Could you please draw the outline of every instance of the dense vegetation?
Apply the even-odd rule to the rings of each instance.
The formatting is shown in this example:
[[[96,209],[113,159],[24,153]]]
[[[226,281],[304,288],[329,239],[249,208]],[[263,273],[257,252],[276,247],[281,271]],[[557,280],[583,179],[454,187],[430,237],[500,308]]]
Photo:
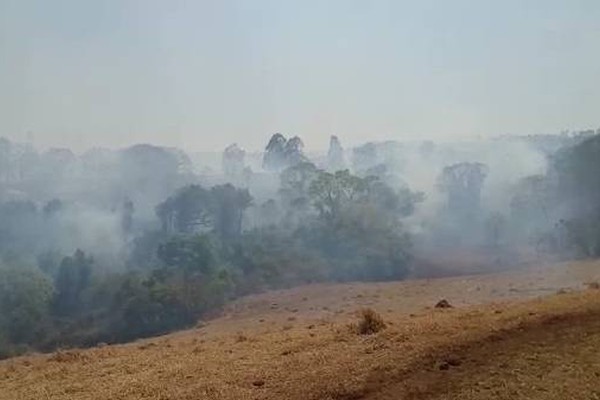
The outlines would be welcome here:
[[[600,256],[600,136],[577,135],[551,150],[534,150],[548,159],[548,167],[538,175],[519,174],[502,189],[510,193],[508,207],[494,209],[485,201],[486,183],[495,172],[483,159],[461,161],[445,155],[447,151],[428,141],[409,154],[389,144],[370,143],[354,149],[350,163],[337,137],[332,138],[330,150],[323,160],[312,161],[303,151],[301,139],[276,134],[269,141],[258,172],[253,172],[244,151],[234,144],[223,152],[222,173],[217,180],[212,172],[197,173],[192,160],[180,150],[140,145],[117,152],[93,150],[78,158],[67,150],[53,150],[40,154],[30,147],[0,140],[0,358],[31,349],[47,350],[63,346],[82,346],[125,341],[189,326],[214,312],[228,300],[249,293],[319,281],[382,280],[402,279],[410,273],[415,255],[425,247],[464,246],[484,247],[493,254],[528,245],[561,257]],[[435,171],[436,179],[426,193],[409,188],[407,180],[423,172],[406,164],[415,156]],[[435,210],[427,201],[438,195]],[[535,148],[535,140],[526,145]]]
[[[30,200],[8,200],[0,208],[3,223],[0,229],[0,247],[3,261],[0,270],[0,354],[6,356],[30,347],[44,350],[66,345],[88,346],[101,342],[116,342],[164,332],[192,324],[230,299],[240,295],[266,289],[324,280],[401,279],[408,273],[410,241],[399,220],[411,214],[420,197],[406,189],[397,192],[375,177],[358,177],[345,170],[329,173],[298,156],[299,162],[283,169],[276,202],[284,205],[285,213],[277,214],[275,208],[268,211],[274,214],[269,221],[244,230],[243,222],[254,201],[247,188],[239,188],[229,183],[206,187],[197,183],[184,185],[155,206],[156,224],[151,228],[136,229],[135,203],[128,198],[112,214],[126,240],[122,268],[112,268],[107,264],[113,255],[101,251],[99,260],[81,248],[68,255],[60,254],[56,240],[71,228],[67,223],[77,205],[53,198],[41,206]],[[133,164],[153,164],[154,154],[135,154],[139,160]],[[287,154],[279,157],[265,156],[265,163],[286,160]],[[125,155],[129,167],[132,162],[130,149]],[[30,256],[31,252],[38,254],[34,260]]]

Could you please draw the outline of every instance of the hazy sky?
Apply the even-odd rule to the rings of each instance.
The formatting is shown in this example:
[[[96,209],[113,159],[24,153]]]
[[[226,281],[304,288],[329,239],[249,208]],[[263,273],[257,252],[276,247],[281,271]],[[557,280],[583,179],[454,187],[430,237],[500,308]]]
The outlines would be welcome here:
[[[552,0],[326,1],[249,0],[245,1],[0,0],[0,135],[23,141],[30,135],[39,146],[69,146],[79,149],[94,146],[123,146],[137,141],[182,146],[189,150],[220,150],[232,141],[252,150],[262,148],[272,133],[299,134],[310,148],[325,148],[331,133],[338,134],[345,145],[379,139],[427,138],[445,139],[453,136],[548,132],[600,126],[600,1]]]

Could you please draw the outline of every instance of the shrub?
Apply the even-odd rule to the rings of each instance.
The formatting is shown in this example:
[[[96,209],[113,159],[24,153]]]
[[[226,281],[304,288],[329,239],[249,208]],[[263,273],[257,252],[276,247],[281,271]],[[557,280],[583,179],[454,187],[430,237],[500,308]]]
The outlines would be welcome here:
[[[376,312],[373,309],[367,308],[360,310],[360,319],[358,323],[355,327],[356,333],[362,335],[367,335],[374,334],[386,328],[386,325],[381,316]]]
[[[600,289],[600,283],[596,281],[592,281],[594,282],[589,282],[587,285],[588,288],[591,289],[597,290]]]

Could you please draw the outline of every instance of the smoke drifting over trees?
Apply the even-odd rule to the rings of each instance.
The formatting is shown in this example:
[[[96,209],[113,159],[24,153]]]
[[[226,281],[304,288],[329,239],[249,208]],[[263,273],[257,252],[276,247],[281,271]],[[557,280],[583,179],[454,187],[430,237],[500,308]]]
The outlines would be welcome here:
[[[234,144],[210,159],[187,154],[179,149],[142,144],[119,150],[93,149],[78,155],[66,148],[38,152],[32,145],[0,140],[0,355],[9,356],[31,348],[45,350],[61,345],[93,345],[99,342],[119,342],[188,326],[229,300],[248,293],[318,281],[387,280],[427,274],[424,260],[441,259],[454,253],[484,254],[484,269],[513,266],[537,256],[565,258],[600,256],[600,138],[594,130],[573,134],[505,137],[457,143],[411,142],[373,142],[345,150],[339,137],[332,136],[327,154],[308,154],[299,136],[272,135],[262,154],[251,154]]]

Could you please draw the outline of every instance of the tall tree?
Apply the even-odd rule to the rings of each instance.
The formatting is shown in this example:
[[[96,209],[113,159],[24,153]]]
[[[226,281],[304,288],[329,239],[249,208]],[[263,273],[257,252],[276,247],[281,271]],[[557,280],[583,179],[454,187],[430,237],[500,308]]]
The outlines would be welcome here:
[[[246,152],[236,144],[232,144],[225,149],[222,156],[222,165],[223,171],[226,176],[233,177],[238,177],[242,175],[244,171],[245,165],[245,158]]]
[[[285,163],[285,150],[287,142],[286,138],[280,133],[275,133],[270,139],[265,149],[263,160],[263,169],[270,171],[277,171],[284,167]]]
[[[351,174],[348,170],[344,170],[333,173],[321,172],[315,180],[313,180],[310,186],[310,194],[314,205],[322,217],[328,219],[335,219],[346,205],[366,194],[370,180],[370,178],[360,178]]]
[[[311,209],[310,186],[317,177],[320,172],[315,165],[309,162],[302,162],[286,169],[280,174],[280,187],[279,192],[285,212],[286,224],[291,227],[295,227],[299,223],[308,215]]]
[[[438,180],[438,186],[442,192],[447,193],[447,203],[448,209],[460,218],[467,218],[472,217],[478,214],[480,210],[480,201],[482,188],[488,173],[488,167],[481,163],[474,163],[464,162],[445,167],[442,172]]]
[[[0,137],[0,182],[7,182],[10,180],[12,173],[12,167],[11,163],[12,153],[12,143],[7,139],[3,137]]]
[[[240,238],[242,230],[243,215],[252,202],[252,198],[247,189],[239,189],[230,184],[226,184],[213,187],[210,191],[213,200],[212,203],[213,225],[214,229],[224,243],[234,241]]]
[[[303,152],[304,145],[301,139],[297,135],[288,140],[281,133],[276,133],[271,138],[265,149],[263,160],[263,169],[270,171],[279,171],[285,168],[295,165],[299,163],[308,161]]]
[[[330,143],[327,158],[327,169],[330,171],[335,171],[342,170],[346,168],[346,163],[344,154],[344,150],[342,146],[338,137],[333,134],[330,139]]]
[[[82,304],[82,292],[90,286],[92,272],[93,258],[86,256],[84,252],[78,249],[72,256],[65,257],[61,263],[55,281],[56,294],[54,300],[54,306],[55,312],[59,315],[71,316],[76,314],[81,310]]]
[[[135,211],[135,207],[133,201],[126,199],[123,203],[121,213],[121,226],[123,231],[126,235],[130,235],[133,230],[133,219]]]
[[[306,162],[307,160],[303,152],[304,144],[300,137],[294,136],[288,140],[286,144],[284,149],[285,161],[285,166],[292,166],[302,162]]]
[[[238,239],[241,234],[244,213],[251,203],[252,199],[247,189],[239,189],[230,184],[216,186],[208,190],[199,185],[191,185],[180,189],[175,194],[158,206],[156,212],[162,222],[164,232],[168,234],[190,234],[206,232],[214,232],[225,242]]]
[[[4,335],[9,342],[19,344],[32,342],[40,332],[41,321],[46,316],[52,295],[52,284],[40,270],[33,268],[0,266],[0,337]],[[0,342],[0,358],[3,349]]]
[[[323,172],[311,183],[310,192],[313,203],[319,214],[319,218],[299,229],[299,235],[307,242],[307,247],[319,251],[333,266],[331,273],[333,279],[393,279],[402,278],[408,271],[410,241],[407,234],[402,230],[401,218],[410,215],[414,210],[415,204],[423,199],[422,193],[414,193],[407,189],[397,192],[375,177],[359,178],[346,170],[333,173]]]
[[[162,223],[163,229],[167,234],[181,233],[186,234],[196,233],[207,229],[212,226],[212,218],[213,200],[211,192],[199,185],[190,185],[180,189],[172,196],[162,203],[157,206],[156,212]]]

